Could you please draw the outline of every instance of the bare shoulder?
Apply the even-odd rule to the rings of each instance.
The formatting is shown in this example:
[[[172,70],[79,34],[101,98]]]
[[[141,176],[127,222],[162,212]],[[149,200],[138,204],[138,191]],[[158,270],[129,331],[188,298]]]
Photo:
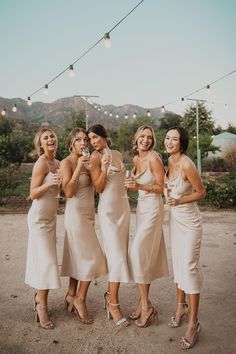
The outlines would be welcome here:
[[[68,158],[67,157],[65,158],[62,160],[61,160],[60,164],[60,168],[65,168],[70,166],[71,164]]]
[[[156,151],[152,150],[150,153],[150,159],[151,163],[153,161],[157,161],[162,163],[162,156]]]
[[[40,157],[39,157],[37,161],[35,163],[33,169],[34,172],[47,172],[49,168],[48,165],[47,161],[44,158]]]
[[[196,167],[194,163],[189,157],[185,155],[183,158],[183,170],[187,172],[188,171],[196,170]]]
[[[101,156],[99,152],[95,150],[91,153],[90,158],[94,161],[100,161],[101,160]]]
[[[112,152],[122,160],[123,160],[123,157],[121,153],[117,150],[112,150]]]

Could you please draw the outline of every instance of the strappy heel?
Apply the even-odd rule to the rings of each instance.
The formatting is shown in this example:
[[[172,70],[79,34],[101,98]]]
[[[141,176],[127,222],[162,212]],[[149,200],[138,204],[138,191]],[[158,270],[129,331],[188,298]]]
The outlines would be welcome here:
[[[185,350],[193,348],[193,347],[196,343],[198,340],[199,335],[201,328],[200,323],[198,320],[197,322],[194,326],[196,327],[196,332],[191,342],[186,339],[187,338],[181,337],[181,338],[177,344],[177,347],[182,350]]]
[[[121,326],[125,327],[125,328],[129,326],[129,324],[128,320],[124,317],[123,317],[120,319],[116,321],[114,319],[109,309],[109,305],[113,306],[111,307],[116,307],[120,306],[118,302],[118,304],[114,304],[109,301],[107,301],[106,309],[107,311],[107,318],[110,319],[108,320],[113,319],[113,321],[116,325],[117,326]]]
[[[146,328],[153,320],[154,322],[155,323],[153,324],[158,325],[158,311],[152,306],[147,310],[152,309],[151,313],[147,316],[146,317],[144,322],[143,323],[139,323],[136,319],[135,324],[135,325],[142,328]]]
[[[65,310],[67,310],[69,312],[74,312],[73,306],[74,296],[68,293],[67,293],[64,300],[64,306]],[[71,300],[68,299],[70,298]]]
[[[88,325],[93,323],[93,319],[88,317],[86,318],[87,317],[82,317],[79,312],[75,305],[75,298],[73,302],[73,303],[69,305],[68,310],[68,311],[73,312],[75,312],[78,317],[78,318],[83,324],[87,324]],[[85,304],[85,301],[84,300],[80,300],[80,303],[84,302]],[[87,313],[87,308],[86,311]]]
[[[185,319],[187,322],[188,312],[188,304],[185,302],[181,303],[178,303],[178,305],[184,305],[185,309],[178,322],[177,322],[175,317],[173,316],[169,322],[168,325],[171,328],[176,328],[181,326]]]
[[[54,329],[54,325],[52,321],[50,320],[46,322],[42,322],[42,319],[39,317],[42,316],[42,312],[47,312],[48,315],[48,312],[47,305],[41,305],[37,304],[36,307],[35,312],[36,310],[35,317],[36,322],[39,322],[40,327],[42,327],[44,329]],[[41,312],[41,316],[40,314]]]
[[[139,300],[139,303],[137,307],[136,311],[133,312],[129,314],[129,318],[132,320],[136,320],[139,319],[141,312],[141,303]],[[139,312],[138,314],[136,313]]]
[[[107,304],[108,302],[107,295],[110,295],[110,292],[108,291],[107,290],[104,294],[104,298],[103,302],[104,306],[104,309],[107,309]]]

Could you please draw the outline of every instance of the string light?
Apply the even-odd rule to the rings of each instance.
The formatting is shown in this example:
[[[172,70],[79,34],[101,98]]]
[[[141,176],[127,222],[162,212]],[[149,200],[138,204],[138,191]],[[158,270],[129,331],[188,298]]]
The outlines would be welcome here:
[[[151,115],[150,111],[148,109],[146,113],[147,117],[150,117]]]
[[[30,96],[28,96],[27,99],[27,105],[30,106],[32,105],[32,102]]]
[[[107,111],[105,109],[104,114],[107,115]]]
[[[109,115],[111,118],[113,116],[112,112],[110,112]]]
[[[12,109],[12,110],[14,113],[17,112],[17,104],[15,104]]]
[[[44,87],[44,94],[47,95],[48,95],[48,84],[45,84]]]
[[[166,106],[162,105],[161,110],[162,113],[165,113],[165,107]]]
[[[119,118],[119,114],[117,112],[116,117],[117,118]]]
[[[69,66],[69,75],[70,77],[74,77],[75,75],[73,64],[72,64],[70,65]]]
[[[211,87],[209,84],[206,86],[206,92],[209,93],[210,93]]]
[[[105,32],[104,39],[104,45],[106,48],[110,48],[111,46],[111,39],[108,31],[106,34]]]
[[[108,31],[90,47],[78,58],[71,64],[73,66],[79,61],[83,58],[93,49],[102,41],[104,40],[104,42],[109,42],[110,37],[110,33],[118,26],[134,11],[145,1],[143,0],[141,0],[138,4],[131,9],[124,17],[120,20]],[[62,75],[68,70],[68,66],[49,81],[47,85],[51,84],[54,81]],[[41,91],[41,90],[46,87],[44,86],[35,91],[29,95],[31,97]]]
[[[133,116],[134,120],[137,116],[137,113],[134,113]]]
[[[1,111],[1,115],[4,116],[6,115],[6,109],[5,108]]]
[[[128,119],[128,114],[126,112],[125,117],[125,119]]]

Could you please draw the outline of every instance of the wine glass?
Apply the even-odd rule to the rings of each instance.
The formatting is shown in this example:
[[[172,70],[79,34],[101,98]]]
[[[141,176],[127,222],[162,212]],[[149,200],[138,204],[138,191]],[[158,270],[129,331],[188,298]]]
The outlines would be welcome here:
[[[132,177],[132,171],[130,170],[125,170],[125,179],[133,178]],[[126,196],[123,197],[125,198],[129,198],[128,193],[128,188],[126,187],[125,186]]]
[[[60,199],[61,197],[60,193],[60,189],[61,179],[58,178],[57,191],[57,195],[54,197]],[[60,174],[59,173],[59,169],[56,169],[56,173]]]
[[[166,182],[165,181],[164,188],[165,202],[167,203],[168,198],[170,197],[170,192],[171,194],[172,189],[168,187],[168,183]]]
[[[90,156],[90,153],[89,148],[84,148],[82,151],[82,155],[87,158],[91,157]],[[84,166],[85,168],[89,170],[91,168],[91,164],[90,164],[86,162],[85,161]]]

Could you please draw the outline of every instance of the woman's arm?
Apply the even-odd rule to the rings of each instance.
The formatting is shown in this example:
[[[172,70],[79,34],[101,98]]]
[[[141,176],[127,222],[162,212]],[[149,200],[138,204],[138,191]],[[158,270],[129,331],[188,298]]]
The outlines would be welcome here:
[[[167,203],[171,205],[179,205],[192,202],[197,201],[205,197],[206,193],[200,176],[196,167],[192,161],[189,158],[184,162],[183,167],[183,178],[191,183],[192,187],[193,187],[194,191],[191,195],[187,195],[180,198],[179,199],[171,198],[168,199]]]
[[[101,193],[104,189],[106,184],[107,174],[107,170],[109,165],[110,159],[108,155],[105,155],[101,158],[98,152],[94,151],[96,152],[93,152],[90,158],[91,167],[90,172],[92,182],[96,191],[96,192]]]
[[[32,200],[37,199],[39,199],[51,186],[59,184],[58,183],[58,174],[56,174],[48,181],[44,183],[42,182],[49,171],[49,169],[48,165],[45,160],[41,159],[39,159],[35,164],[33,168],[31,181],[30,190],[30,197]]]
[[[73,173],[72,168],[72,167],[70,163],[67,158],[62,161],[61,160],[60,168],[60,172],[62,176],[62,189],[67,199],[68,198],[72,198],[77,190],[77,185],[79,181],[79,178],[80,174],[83,164],[83,157],[79,157],[77,163],[76,167]]]

